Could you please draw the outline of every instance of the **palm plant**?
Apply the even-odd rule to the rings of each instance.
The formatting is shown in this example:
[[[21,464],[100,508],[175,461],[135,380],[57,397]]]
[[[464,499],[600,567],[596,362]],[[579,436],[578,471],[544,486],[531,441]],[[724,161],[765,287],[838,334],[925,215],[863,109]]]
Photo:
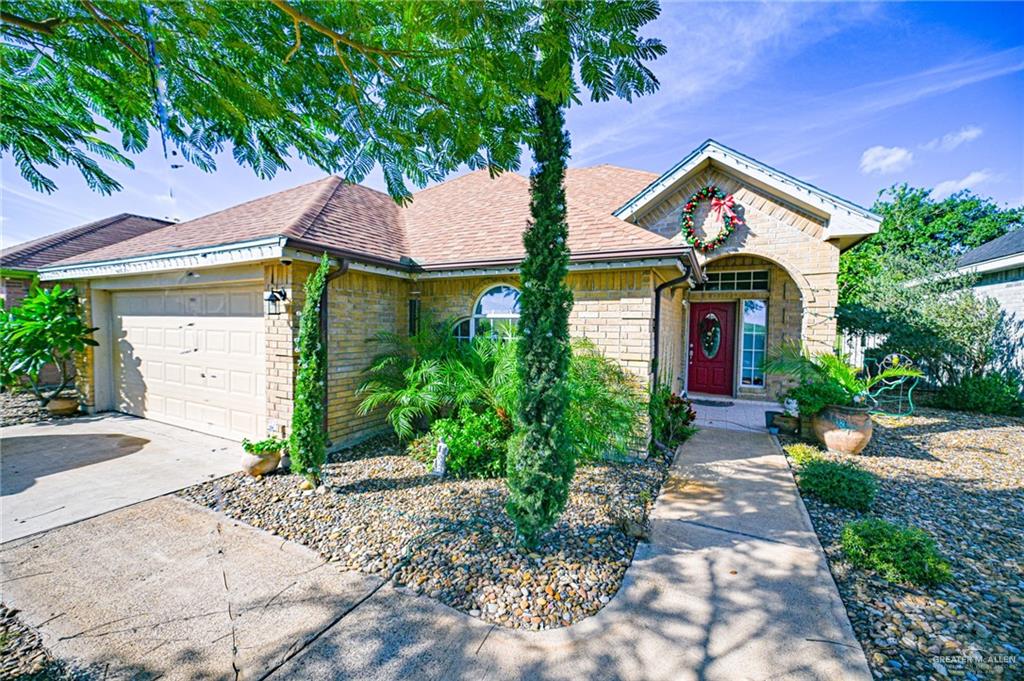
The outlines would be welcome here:
[[[892,366],[871,375],[850,364],[842,354],[824,353],[812,355],[801,347],[797,342],[784,343],[765,363],[764,370],[769,373],[791,375],[802,383],[790,393],[800,404],[801,413],[808,414],[816,413],[829,404],[836,404],[840,406],[857,405],[862,404],[873,387],[884,381],[904,377],[918,377],[922,375],[921,371],[911,366]]]
[[[400,438],[407,439],[423,428],[443,407],[452,405],[452,401],[445,391],[444,383],[441,379],[441,364],[435,359],[422,360],[417,358],[394,375],[394,365],[387,365],[387,373],[365,380],[356,392],[365,395],[357,410],[362,416],[382,407],[389,407],[386,419]]]
[[[510,424],[517,405],[519,390],[519,379],[517,373],[516,340],[510,337],[499,339],[478,336],[457,354],[447,359],[442,368],[441,374],[445,392],[457,406],[470,408],[475,411],[492,410],[505,424]]]
[[[358,410],[363,415],[380,408],[388,408],[386,420],[403,440],[426,430],[434,419],[464,413],[494,413],[509,432],[516,428],[514,421],[520,394],[517,339],[508,335],[498,338],[479,336],[467,345],[449,345],[447,339],[431,341],[424,337],[405,339],[385,334],[377,338],[388,345],[388,351],[375,358],[358,392],[364,396]],[[564,417],[571,447],[578,461],[594,460],[610,454],[625,455],[637,447],[644,408],[642,388],[634,377],[604,355],[590,341],[578,340],[573,342],[567,387],[569,399]]]

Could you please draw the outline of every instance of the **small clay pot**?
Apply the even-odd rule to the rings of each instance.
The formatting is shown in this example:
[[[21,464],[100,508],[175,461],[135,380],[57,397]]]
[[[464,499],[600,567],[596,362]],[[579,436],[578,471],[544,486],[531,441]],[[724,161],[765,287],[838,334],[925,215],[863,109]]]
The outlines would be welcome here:
[[[868,408],[847,406],[830,405],[814,416],[812,422],[814,432],[818,440],[829,450],[847,454],[859,454],[870,442],[873,431],[873,424]]]
[[[58,397],[49,401],[46,406],[48,412],[54,416],[68,416],[77,413],[79,409],[79,403],[77,397]]]
[[[262,454],[260,455],[243,453],[241,460],[241,467],[242,471],[254,477],[266,475],[272,472],[277,468],[281,458],[280,452]]]

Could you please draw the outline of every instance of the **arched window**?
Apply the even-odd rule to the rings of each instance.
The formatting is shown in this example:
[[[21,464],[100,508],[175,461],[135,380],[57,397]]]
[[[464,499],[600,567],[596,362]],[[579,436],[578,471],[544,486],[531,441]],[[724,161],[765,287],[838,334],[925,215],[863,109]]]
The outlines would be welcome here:
[[[456,340],[460,343],[465,343],[470,341],[472,337],[472,320],[467,317],[458,321],[453,328],[452,333]]]
[[[478,335],[485,334],[496,337],[514,332],[520,315],[519,306],[520,291],[508,285],[498,285],[489,289],[482,294],[474,306],[471,317],[459,321],[453,329],[453,335],[461,341],[468,340]]]

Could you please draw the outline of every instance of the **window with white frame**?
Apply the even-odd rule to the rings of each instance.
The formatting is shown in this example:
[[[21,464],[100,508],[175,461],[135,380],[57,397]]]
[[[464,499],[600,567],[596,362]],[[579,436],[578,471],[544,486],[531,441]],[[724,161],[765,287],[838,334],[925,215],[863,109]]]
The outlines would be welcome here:
[[[742,301],[742,347],[741,386],[748,387],[765,387],[765,375],[762,367],[765,359],[767,332],[767,305],[765,301],[749,299]]]
[[[767,291],[769,287],[769,270],[749,270],[747,271],[710,271],[706,273],[706,282],[701,286],[701,290],[708,291]]]
[[[472,315],[459,321],[453,329],[453,335],[462,343],[480,335],[489,335],[495,338],[514,333],[520,314],[519,302],[520,292],[513,287],[506,285],[498,285],[489,289],[482,294],[474,306]]]

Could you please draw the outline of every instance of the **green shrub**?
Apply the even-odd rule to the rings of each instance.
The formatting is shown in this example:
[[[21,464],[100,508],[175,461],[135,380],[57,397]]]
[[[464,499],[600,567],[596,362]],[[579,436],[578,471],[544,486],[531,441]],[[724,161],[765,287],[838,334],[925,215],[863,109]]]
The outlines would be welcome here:
[[[614,456],[625,456],[642,446],[644,403],[643,399],[644,390],[634,375],[624,369],[614,360],[608,358],[590,341],[578,340],[573,342],[573,354],[570,362],[567,388],[569,401],[563,418],[576,461],[587,462]]]
[[[875,570],[885,579],[892,582],[907,582],[920,585],[932,585],[949,581],[952,576],[950,565],[940,555],[932,538],[920,528],[898,526],[879,519],[866,519],[845,524],[841,536],[841,546],[847,557],[855,566]]]
[[[811,445],[803,443],[795,443],[783,447],[796,466],[802,466],[811,461],[820,460],[824,457],[820,449]]]
[[[797,476],[800,490],[812,495],[829,504],[859,511],[865,511],[870,507],[876,492],[876,481],[872,474],[851,463],[812,458],[801,464]]]
[[[498,477],[504,474],[505,470],[510,429],[492,410],[478,414],[467,408],[462,408],[456,418],[440,419],[434,422],[431,432],[435,436],[444,440],[449,449],[446,465],[448,473],[453,477],[459,478],[480,477]]]
[[[934,406],[957,410],[987,414],[1012,415],[1024,414],[1024,387],[1019,377],[1007,374],[989,373],[982,375],[970,375],[963,378],[957,383],[940,387],[933,401]]]
[[[902,377],[919,377],[923,372],[912,366],[901,365],[895,362],[890,366],[871,375],[850,363],[844,355],[831,353],[810,354],[797,343],[785,342],[767,358],[764,368],[768,373],[789,375],[800,379],[801,383],[786,394],[787,398],[795,399],[799,406],[801,416],[810,417],[830,405],[846,406],[863,404],[871,389],[879,383]]]
[[[67,369],[76,354],[99,344],[90,337],[96,329],[88,327],[82,319],[80,306],[75,289],[63,289],[59,284],[50,289],[36,289],[16,307],[8,311],[0,308],[0,385],[7,388],[20,387],[25,381],[43,406],[56,397],[71,383],[73,376]],[[40,375],[44,367],[50,364],[55,365],[60,373],[59,383],[46,390],[40,384]]]
[[[494,339],[479,335],[471,343],[455,347],[439,348],[441,340],[417,339],[418,349],[412,352],[396,344],[391,351],[376,358],[359,390],[363,398],[359,411],[367,414],[380,407],[388,408],[387,420],[404,440],[429,427],[430,418],[451,417],[453,410],[468,408],[477,413],[492,410],[511,430],[521,388],[518,373],[518,340],[514,338]],[[617,455],[627,455],[639,445],[644,408],[642,387],[634,376],[588,341],[573,341],[566,391],[569,399],[562,419],[570,447],[576,461],[586,462]]]
[[[691,401],[674,393],[669,386],[660,385],[652,391],[648,405],[653,437],[657,440],[671,447],[679,445],[696,431],[692,424],[696,417]]]
[[[786,393],[786,397],[797,400],[800,416],[813,416],[829,405],[844,405],[850,403],[851,398],[847,391],[840,385],[825,381],[809,381],[796,386]]]
[[[438,438],[431,431],[411,440],[406,448],[406,454],[417,461],[432,467],[436,457]]]
[[[242,439],[242,447],[244,451],[250,454],[258,455],[271,454],[279,452],[286,446],[287,441],[279,439],[275,437],[270,437],[254,442],[247,439]]]

